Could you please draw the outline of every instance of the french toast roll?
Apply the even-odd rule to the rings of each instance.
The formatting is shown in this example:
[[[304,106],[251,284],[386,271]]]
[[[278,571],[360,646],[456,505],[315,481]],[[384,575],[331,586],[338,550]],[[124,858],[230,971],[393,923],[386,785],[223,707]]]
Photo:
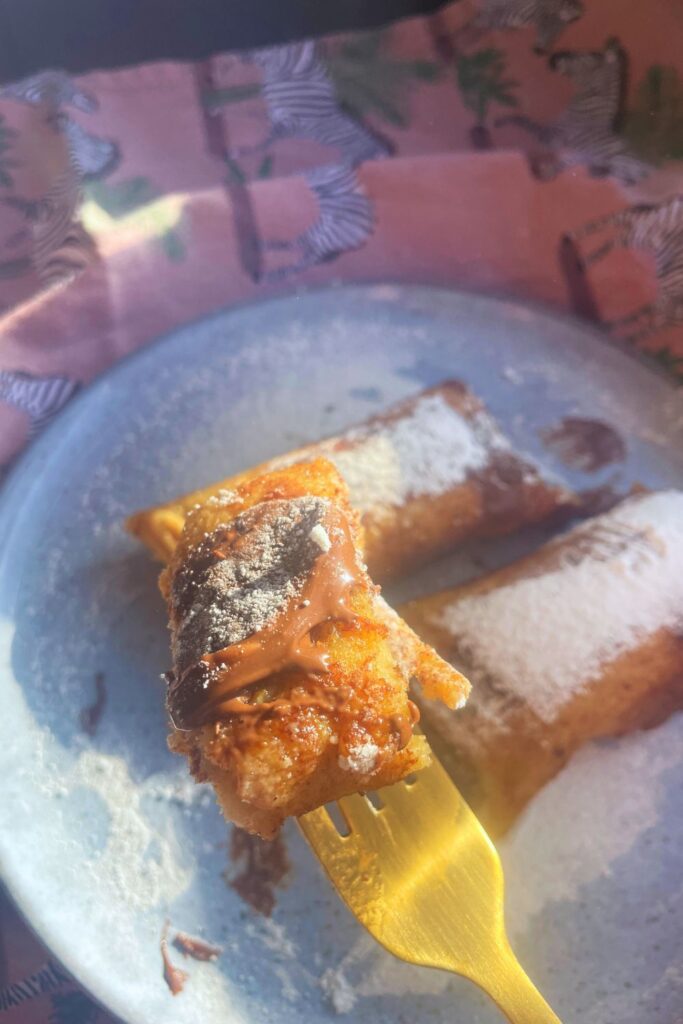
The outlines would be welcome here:
[[[161,561],[168,561],[179,538],[188,509],[222,489],[231,489],[250,479],[281,467],[323,456],[333,462],[349,486],[351,504],[360,514],[364,532],[365,559],[372,577],[383,581],[411,570],[451,548],[475,538],[502,535],[544,519],[576,500],[562,485],[546,481],[530,460],[514,452],[510,443],[476,396],[460,382],[449,381],[420,393],[340,435],[275,458],[202,490],[132,515],[126,525]]]
[[[172,721],[171,748],[187,757],[195,780],[212,782],[226,817],[249,831],[272,838],[286,816],[300,814],[349,793],[387,785],[428,764],[429,750],[424,737],[412,733],[419,714],[407,691],[415,679],[423,691],[455,708],[463,704],[470,687],[465,678],[426,646],[385,603],[367,573],[361,554],[359,516],[349,506],[346,484],[329,461],[316,459],[245,480],[233,490],[220,491],[189,511],[169,565],[162,573],[160,585],[169,607],[173,668],[167,675],[167,706]]]
[[[607,513],[582,524],[523,559],[463,586],[406,604],[400,611],[409,624],[447,659],[455,661],[472,680],[473,692],[466,708],[456,716],[428,700],[420,702],[426,735],[484,824],[496,836],[507,829],[530,798],[585,742],[655,725],[683,703],[683,492],[670,491],[630,496]]]

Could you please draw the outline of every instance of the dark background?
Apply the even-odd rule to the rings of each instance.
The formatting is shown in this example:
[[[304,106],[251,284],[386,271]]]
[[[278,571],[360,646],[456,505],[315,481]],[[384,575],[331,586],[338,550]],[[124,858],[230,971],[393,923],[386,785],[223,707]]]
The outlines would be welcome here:
[[[198,59],[216,52],[265,45],[333,31],[376,26],[398,18],[435,10],[444,0],[0,0],[0,82],[7,82],[50,67],[77,72],[167,58]]]

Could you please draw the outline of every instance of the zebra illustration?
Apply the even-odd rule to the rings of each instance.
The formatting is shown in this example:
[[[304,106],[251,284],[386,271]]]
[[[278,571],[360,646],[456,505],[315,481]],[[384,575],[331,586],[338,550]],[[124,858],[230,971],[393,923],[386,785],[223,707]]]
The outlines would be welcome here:
[[[62,112],[55,116],[55,124],[66,139],[71,159],[77,167],[84,181],[103,179],[116,168],[120,160],[119,146],[111,140],[105,139],[90,133],[70,117]]]
[[[78,88],[70,77],[62,70],[47,70],[2,87],[0,96],[16,99],[34,105],[46,104],[49,108],[57,110],[63,106],[70,106],[85,113],[93,113],[97,108],[97,102],[92,95]]]
[[[0,98],[10,98],[36,106],[44,105],[56,127],[65,135],[69,147],[70,157],[82,177],[87,180],[104,177],[116,167],[120,158],[119,146],[112,140],[104,139],[89,132],[63,111],[63,107],[71,107],[84,113],[94,113],[98,108],[98,101],[93,95],[79,88],[64,71],[49,70],[0,88]]]
[[[0,89],[0,98],[9,98],[32,105],[45,107],[49,121],[65,139],[69,156],[69,167],[52,182],[46,195],[36,201],[14,196],[3,199],[3,203],[23,213],[28,230],[15,235],[16,242],[29,235],[32,241],[31,262],[41,282],[49,287],[68,282],[96,258],[97,251],[94,242],[78,221],[82,184],[85,179],[101,178],[118,164],[119,150],[115,143],[91,134],[61,109],[68,106],[90,114],[97,109],[97,99],[75,85],[71,78],[62,71],[46,71]]]
[[[549,65],[555,71],[571,79],[576,84],[576,92],[565,111],[550,125],[542,125],[523,115],[510,115],[497,119],[496,126],[511,124],[523,128],[552,151],[552,158],[536,158],[531,163],[538,177],[548,180],[569,167],[585,164],[590,174],[596,177],[613,175],[625,184],[635,184],[650,172],[650,166],[633,155],[617,133],[623,104],[623,94],[626,78],[626,55],[617,40],[609,39],[601,51],[556,52],[549,59]]]
[[[607,229],[612,229],[611,237],[581,259],[581,263],[584,270],[599,262],[615,250],[621,248],[634,248],[653,254],[659,294],[654,302],[644,305],[633,313],[607,325],[615,329],[630,327],[633,331],[628,340],[637,342],[663,328],[683,324],[683,195],[677,195],[661,203],[636,205],[592,221],[567,236],[571,242],[579,242]]]
[[[322,262],[329,261],[344,253],[361,247],[371,235],[374,224],[373,205],[363,190],[352,167],[347,164],[322,165],[305,173],[304,178],[317,199],[319,214],[317,220],[306,230],[292,241],[265,241],[262,247],[267,251],[294,252],[298,258],[294,262],[263,274],[265,280],[276,281]]]
[[[315,42],[310,41],[263,48],[252,52],[246,59],[257,65],[262,71],[262,92],[270,123],[270,131],[260,143],[232,151],[234,156],[239,157],[267,149],[275,140],[290,137],[308,138],[320,144],[340,149],[344,161],[354,166],[364,161],[389,156],[390,148],[386,142],[341,108],[334,85]]]
[[[40,281],[47,287],[54,287],[68,282],[93,262],[97,255],[95,243],[76,218],[81,194],[79,183],[69,168],[56,178],[44,196],[34,201],[15,196],[9,196],[2,199],[3,205],[13,208],[23,215],[31,241],[30,261]],[[15,236],[16,242],[26,235],[26,230]]]
[[[29,437],[33,437],[45,428],[75,393],[79,386],[78,382],[62,377],[41,377],[18,371],[8,371],[0,370],[0,399],[27,414],[30,420]]]
[[[461,32],[515,29],[533,25],[536,29],[536,44],[533,50],[538,53],[546,53],[567,25],[576,20],[584,13],[584,6],[581,0],[482,0],[479,11]]]
[[[59,988],[63,985],[71,982],[70,976],[55,961],[49,961],[38,970],[29,976],[18,982],[13,983],[0,989],[0,1012],[5,1012],[26,1002],[42,994]]]

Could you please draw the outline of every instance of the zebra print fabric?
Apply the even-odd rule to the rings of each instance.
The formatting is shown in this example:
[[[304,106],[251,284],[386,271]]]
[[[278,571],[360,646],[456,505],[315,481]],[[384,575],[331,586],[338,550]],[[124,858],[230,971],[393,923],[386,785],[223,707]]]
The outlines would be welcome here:
[[[31,260],[38,277],[45,286],[50,287],[67,282],[88,266],[96,256],[96,248],[91,238],[78,222],[82,182],[88,179],[99,178],[110,172],[118,163],[119,151],[115,143],[90,133],[64,111],[63,107],[71,107],[85,113],[92,113],[98,108],[95,97],[77,87],[65,72],[47,71],[2,88],[0,96],[45,108],[48,120],[65,139],[69,156],[69,166],[54,179],[46,195],[38,201],[9,197],[5,202],[24,212],[32,239]]]
[[[84,113],[94,113],[98,108],[97,98],[78,87],[64,71],[49,70],[15,83],[10,84],[0,89],[0,97],[13,99],[36,106],[44,106],[50,113],[55,124],[68,140],[71,158],[83,177],[87,179],[103,177],[114,169],[120,158],[119,146],[113,141],[101,138],[89,132],[63,111],[63,107],[71,107]]]
[[[353,168],[347,164],[338,165],[334,164],[316,168],[306,173],[305,178],[317,201],[318,209],[318,218],[308,229],[291,241],[279,242],[265,242],[264,248],[276,251],[287,251],[295,254],[298,258],[291,264],[266,273],[264,278],[274,281],[358,248],[365,243],[372,233],[374,222],[372,203],[363,191]]]
[[[483,30],[495,30],[514,29],[531,26],[537,29],[536,52],[547,52],[564,29],[583,14],[585,8],[580,0],[485,0],[470,25],[476,29]]]
[[[0,91],[0,96],[16,99],[34,105],[45,104],[49,109],[57,110],[63,106],[70,106],[85,113],[91,113],[97,109],[97,102],[93,96],[79,88],[67,74],[60,70],[47,70],[40,73],[5,86]]]
[[[40,377],[17,371],[0,371],[0,399],[27,414],[30,420],[30,437],[34,436],[45,428],[75,393],[79,386],[77,382],[64,377]]]
[[[16,982],[0,989],[0,1012],[7,1011],[13,1009],[42,994],[52,991],[66,983],[70,983],[72,979],[60,965],[53,961],[48,961],[43,967],[20,982]]]
[[[612,175],[626,184],[636,184],[650,172],[650,166],[633,155],[624,141],[617,133],[622,108],[623,90],[626,72],[626,55],[616,39],[609,39],[601,51],[570,51],[554,53],[549,60],[550,68],[571,80],[577,89],[564,112],[550,125],[542,125],[523,115],[514,115],[498,118],[496,125],[514,124],[522,128],[552,150],[552,160],[536,160],[533,166],[539,178],[552,178],[562,171],[576,165],[585,165],[594,177]]]
[[[683,324],[683,196],[679,195],[658,204],[638,204],[588,223],[568,236],[573,241],[581,241],[603,231],[612,229],[611,237],[583,258],[584,268],[595,265],[617,248],[633,248],[651,253],[654,259],[658,288],[657,299],[610,325],[616,328],[633,325],[634,332],[629,339],[639,341],[664,328]]]
[[[388,156],[390,149],[386,142],[341,108],[332,80],[315,42],[308,41],[254,50],[248,59],[262,70],[262,94],[267,110],[271,131],[257,146],[242,148],[234,153],[239,156],[266,148],[278,138],[295,137],[307,138],[322,145],[338,149],[345,163],[355,165],[366,160]]]

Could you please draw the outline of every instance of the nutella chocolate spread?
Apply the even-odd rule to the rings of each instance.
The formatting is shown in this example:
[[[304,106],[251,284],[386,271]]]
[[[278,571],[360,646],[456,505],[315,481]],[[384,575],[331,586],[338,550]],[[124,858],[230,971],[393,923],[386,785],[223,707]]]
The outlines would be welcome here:
[[[278,835],[272,840],[266,841],[239,828],[234,828],[231,836],[230,847],[230,858],[235,868],[226,870],[223,876],[225,880],[247,904],[264,916],[270,916],[276,904],[276,891],[282,884],[290,869],[289,860],[282,836]]]
[[[568,466],[587,473],[593,473],[613,463],[623,461],[626,455],[626,444],[613,427],[601,421],[573,416],[567,416],[554,426],[540,432],[540,436],[547,446]]]
[[[174,645],[175,673],[171,673],[167,702],[174,725],[179,729],[191,729],[228,715],[262,713],[283,703],[283,699],[251,704],[243,698],[248,689],[283,670],[298,669],[317,677],[326,674],[329,659],[310,636],[315,627],[329,620],[352,621],[354,617],[346,603],[351,590],[363,580],[346,515],[322,498],[309,497],[264,502],[247,510],[227,526],[216,530],[192,553],[173,581],[172,606],[180,621]],[[330,707],[330,696],[314,686],[312,691],[295,702]]]

